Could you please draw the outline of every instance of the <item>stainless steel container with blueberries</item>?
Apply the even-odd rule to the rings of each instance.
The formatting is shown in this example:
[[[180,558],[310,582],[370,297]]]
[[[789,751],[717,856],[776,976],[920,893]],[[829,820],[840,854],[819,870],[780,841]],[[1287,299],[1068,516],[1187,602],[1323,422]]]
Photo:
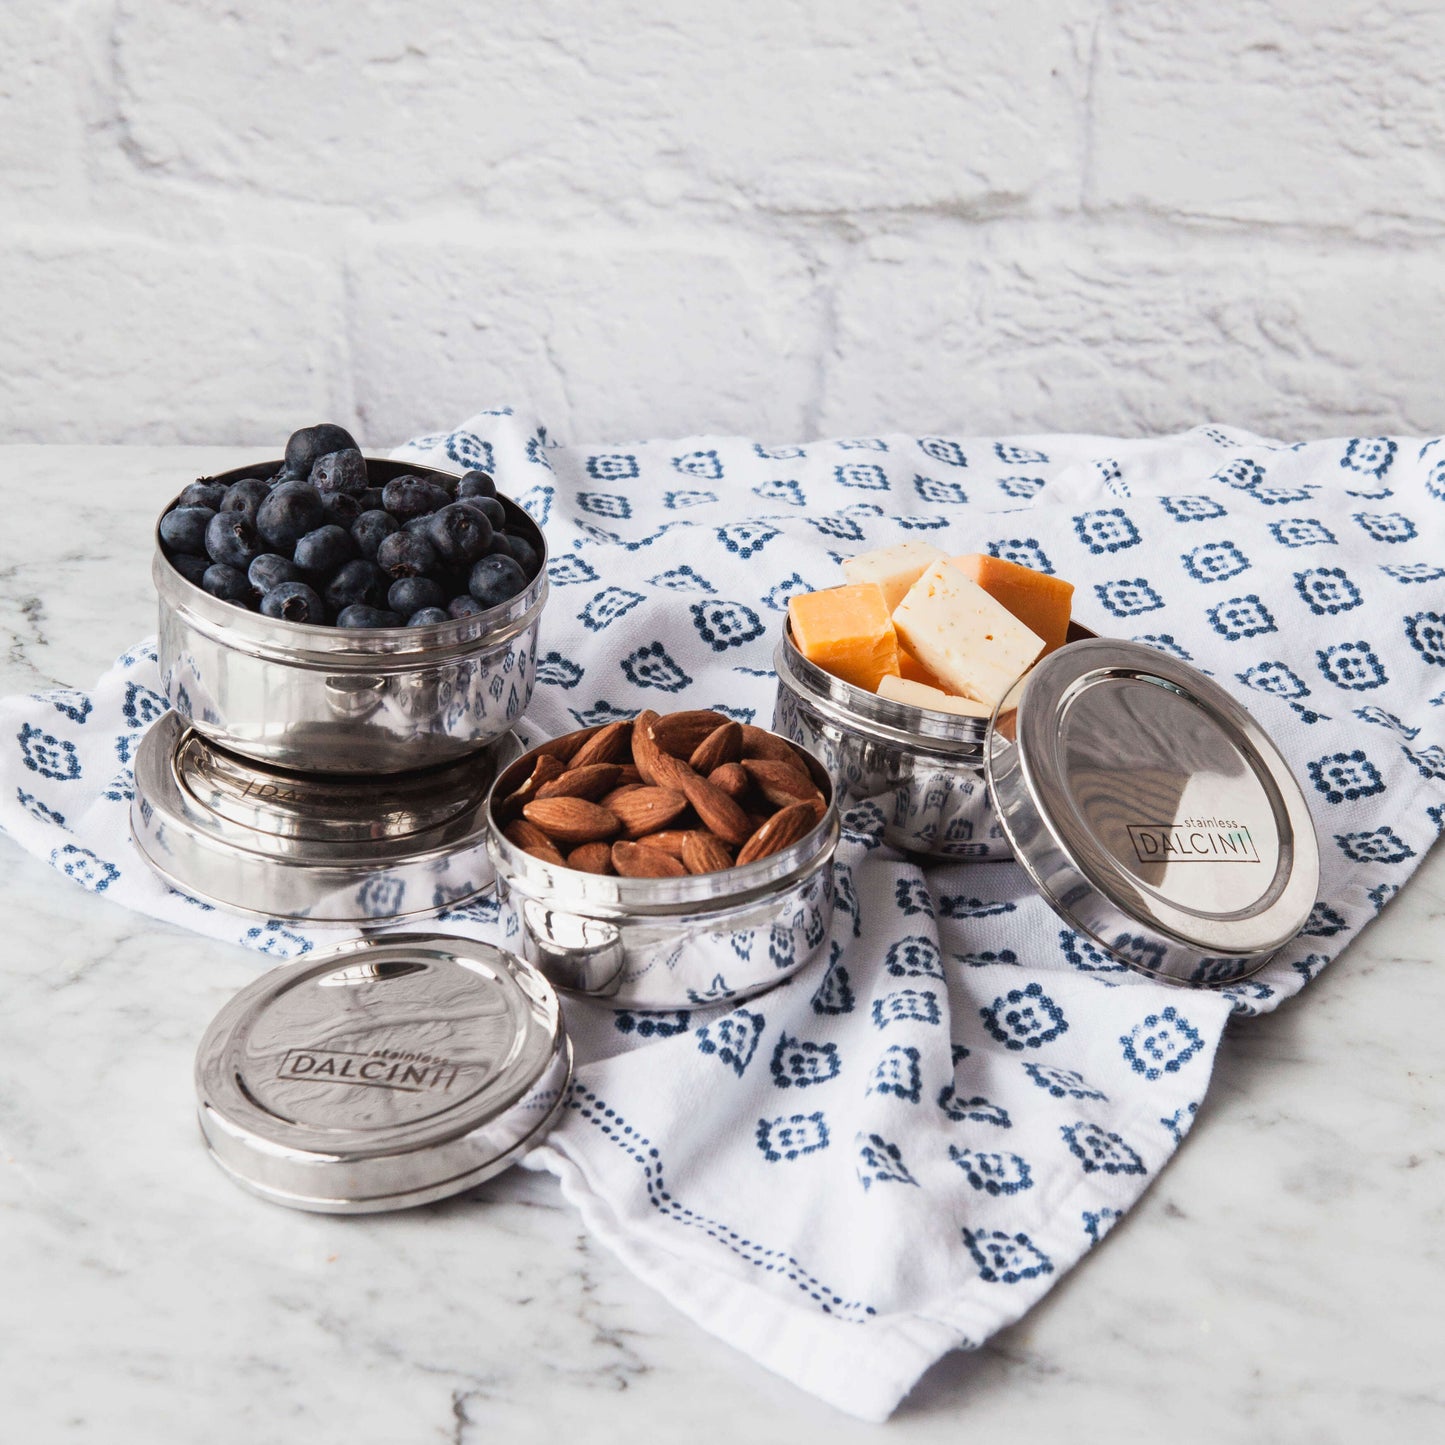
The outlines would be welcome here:
[[[498,606],[422,625],[352,629],[268,617],[212,595],[186,577],[168,560],[158,527],[153,575],[159,598],[159,652],[163,690],[173,709],[211,742],[267,766],[312,773],[389,774],[454,762],[499,740],[526,709],[535,683],[537,630],[547,595],[546,540],[534,521],[510,499],[499,497],[508,529],[526,537],[541,563],[526,589]],[[366,466],[373,487],[406,475],[426,478],[455,493],[456,476],[406,463],[368,458]],[[276,471],[282,462],[274,460],[211,478],[221,485]]]

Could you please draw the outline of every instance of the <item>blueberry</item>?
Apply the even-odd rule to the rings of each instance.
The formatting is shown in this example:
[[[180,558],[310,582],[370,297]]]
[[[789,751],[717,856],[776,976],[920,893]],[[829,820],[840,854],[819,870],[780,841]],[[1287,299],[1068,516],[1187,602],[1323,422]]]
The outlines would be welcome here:
[[[383,491],[382,487],[368,487],[360,496],[363,511],[384,510]]]
[[[349,531],[335,524],[328,524],[306,534],[296,544],[293,556],[297,566],[307,573],[331,576],[344,564],[357,556],[357,546]]]
[[[187,507],[196,506],[208,508],[213,511],[220,510],[228,489],[225,484],[202,478],[188,485],[182,492],[177,502],[177,507]]]
[[[388,513],[380,509],[364,511],[351,526],[352,535],[363,557],[374,560],[382,541],[389,535],[399,530],[399,523]]]
[[[357,629],[395,627],[403,625],[403,619],[395,613],[360,604],[345,607],[337,616],[337,627]]]
[[[178,505],[164,515],[159,523],[159,534],[167,547],[177,552],[197,555],[206,551],[206,536],[208,524],[217,513],[213,508],[196,505]]]
[[[494,497],[485,497],[476,496],[458,500],[458,504],[472,508],[486,517],[493,528],[500,531],[506,522],[506,512],[502,503]]]
[[[202,586],[204,573],[212,564],[208,556],[178,553],[170,555],[169,560],[172,566],[188,581],[197,586]]]
[[[437,564],[436,552],[425,536],[403,530],[392,534],[382,541],[377,552],[376,561],[381,570],[393,578],[424,575],[434,570]]]
[[[337,451],[358,449],[356,441],[344,428],[333,424],[318,424],[292,433],[286,444],[282,474],[283,478],[290,480],[307,478],[316,462],[324,456]]]
[[[482,558],[474,565],[469,578],[469,592],[485,608],[497,606],[512,598],[526,587],[527,579],[519,564],[509,555],[493,554]]]
[[[310,483],[321,493],[342,492],[360,496],[368,487],[367,466],[361,452],[353,447],[333,452],[318,459],[314,464],[309,475]]]
[[[338,612],[352,605],[378,606],[385,599],[387,580],[372,560],[358,559],[344,564],[325,587],[325,599]]]
[[[444,488],[434,482],[415,476],[403,476],[387,483],[383,489],[383,507],[401,521],[435,511],[450,504],[453,499]]]
[[[302,578],[300,570],[292,561],[275,553],[263,553],[252,561],[248,570],[248,578],[253,587],[263,594],[284,583],[298,581]]]
[[[254,593],[245,573],[232,566],[216,563],[206,569],[201,584],[205,591],[221,600],[247,606],[253,601]]]
[[[447,610],[450,617],[455,619],[481,612],[485,610],[470,594],[464,594],[452,598],[448,604]]]
[[[266,549],[256,529],[243,513],[222,511],[213,515],[207,524],[205,534],[206,551],[214,562],[221,563],[245,572],[252,560]]]
[[[508,554],[517,561],[528,578],[535,577],[540,569],[540,557],[530,541],[521,535],[509,532],[501,534]]]
[[[318,625],[325,624],[327,620],[326,606],[312,587],[301,581],[286,581],[265,592],[261,600],[259,610],[264,616],[283,619],[291,622]]]
[[[405,617],[423,609],[440,607],[445,600],[445,593],[438,583],[426,577],[402,577],[392,583],[387,594],[387,607]]]
[[[319,493],[305,481],[288,481],[275,486],[256,512],[256,528],[274,550],[289,553],[300,538],[324,524],[325,510]]]
[[[246,478],[237,481],[227,488],[224,499],[218,509],[223,512],[242,511],[254,524],[259,507],[272,490],[270,484],[258,478]]]
[[[414,627],[433,624],[450,620],[447,612],[439,607],[431,607],[418,610],[407,618],[406,625]]]
[[[344,527],[349,530],[364,510],[360,496],[344,492],[323,493],[322,499],[328,521]]]
[[[491,523],[473,507],[462,503],[452,503],[431,515],[426,534],[441,559],[447,564],[460,566],[472,563],[485,554],[492,539]]]
[[[403,525],[403,530],[416,534],[425,536],[428,531],[433,513],[425,513],[406,520]]]
[[[495,497],[496,493],[495,483],[489,475],[480,471],[473,470],[466,473],[458,480],[456,495],[459,499],[468,497],[489,498]]]

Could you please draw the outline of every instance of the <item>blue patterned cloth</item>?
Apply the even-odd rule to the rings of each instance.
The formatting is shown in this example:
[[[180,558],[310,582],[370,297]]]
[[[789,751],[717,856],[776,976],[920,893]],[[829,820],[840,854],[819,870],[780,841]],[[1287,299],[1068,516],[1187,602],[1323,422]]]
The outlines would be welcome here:
[[[1019,1316],[1111,1228],[1178,1148],[1202,1101],[1225,1019],[1270,1010],[1305,986],[1386,903],[1433,843],[1445,812],[1445,444],[1381,438],[1285,445],[1219,427],[1157,440],[866,437],[788,447],[712,438],[587,449],[556,446],[536,424],[503,409],[398,452],[438,466],[485,467],[546,526],[554,555],[537,691],[526,722],[538,737],[653,708],[708,707],[767,724],[773,707],[771,655],[791,592],[838,584],[840,557],[919,535],[959,551],[988,551],[1075,581],[1077,617],[1102,634],[1135,638],[1199,666],[1247,704],[1293,765],[1311,802],[1322,850],[1322,893],[1303,934],[1254,979],[1214,993],[1169,988],[1124,969],[1058,920],[1011,862],[920,867],[880,846],[864,811],[847,819],[835,869],[838,903],[828,959],[746,1005],[645,1015],[568,1005],[581,1065],[563,1122],[529,1163],[554,1170],[591,1229],[635,1271],[706,1328],[811,1392],[862,1418],[882,1419],[942,1352],[976,1345]],[[19,842],[94,893],[280,957],[307,952],[325,935],[282,922],[243,920],[166,890],[138,860],[125,832],[135,742],[161,709],[153,647],[128,652],[92,693],[57,692],[0,703],[0,824]],[[494,903],[447,908],[441,926],[495,938]]]

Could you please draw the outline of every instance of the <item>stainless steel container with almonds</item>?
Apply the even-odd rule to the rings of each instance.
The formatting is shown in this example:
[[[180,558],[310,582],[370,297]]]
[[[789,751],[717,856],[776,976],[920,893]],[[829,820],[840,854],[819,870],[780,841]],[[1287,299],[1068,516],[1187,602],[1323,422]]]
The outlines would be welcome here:
[[[507,526],[526,535],[542,561],[537,575],[519,596],[484,612],[425,626],[354,630],[273,619],[217,599],[184,578],[167,560],[157,531],[153,576],[159,597],[159,655],[163,690],[171,706],[205,738],[259,764],[313,773],[390,774],[454,762],[499,740],[526,709],[535,683],[537,630],[548,590],[546,541],[538,525],[515,503],[498,495],[507,513]],[[413,464],[367,458],[368,479],[377,487],[399,475],[419,475],[455,490],[456,476]],[[227,484],[260,472],[272,475],[281,462],[275,460],[233,470],[212,479]]]
[[[722,844],[715,861],[742,860],[711,871],[690,871],[681,861],[687,834],[705,834],[715,798],[689,781],[686,812],[649,815],[647,794],[670,791],[650,784],[644,763],[633,806],[615,798],[619,828],[605,822],[608,846],[627,872],[592,872],[566,862],[588,844],[595,808],[611,812],[589,778],[594,798],[556,790],[561,779],[608,763],[596,751],[657,716],[644,713],[639,720],[567,735],[530,751],[500,774],[488,802],[488,848],[495,866],[504,944],[563,991],[604,1000],[619,1009],[665,1010],[744,999],[774,986],[818,957],[826,947],[833,911],[832,859],[840,832],[832,784],[821,765],[774,734],[748,728],[740,770],[749,762],[783,764],[798,793],[810,792],[811,803],[773,787],[772,818],[751,817],[747,841]],[[524,805],[532,817],[573,825],[561,846],[541,846],[520,822]],[[683,759],[698,756],[695,742],[669,755],[674,781],[680,768],[705,782]],[[692,852],[690,862],[697,869],[710,868],[708,855]],[[549,800],[580,806],[547,810]],[[713,823],[728,830],[726,816]]]

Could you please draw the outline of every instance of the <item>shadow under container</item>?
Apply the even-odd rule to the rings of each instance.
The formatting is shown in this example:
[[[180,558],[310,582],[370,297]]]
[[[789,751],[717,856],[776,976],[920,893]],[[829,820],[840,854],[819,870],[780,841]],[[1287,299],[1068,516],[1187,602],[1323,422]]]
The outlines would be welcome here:
[[[503,944],[541,972],[554,987],[566,993],[601,1000],[618,1009],[671,1010],[745,999],[770,989],[809,964],[825,950],[831,927],[834,897],[832,862],[840,831],[833,784],[815,759],[806,763],[826,802],[825,816],[806,836],[772,856],[732,869],[681,878],[650,879],[603,876],[549,864],[523,851],[505,837],[496,808],[530,775],[545,743],[506,769],[494,785],[488,805],[488,849],[495,869]]]
[[[541,558],[538,573],[521,595],[485,612],[415,628],[347,629],[272,619],[213,597],[184,578],[167,560],[157,531],[153,576],[159,598],[158,648],[163,691],[171,707],[202,736],[229,751],[268,766],[307,773],[390,774],[451,763],[496,743],[525,711],[535,684],[538,628],[548,589],[546,541],[530,515],[501,494],[508,528],[526,537]],[[456,475],[407,463],[367,458],[368,480],[375,487],[403,474],[425,477],[455,492]],[[278,459],[232,470],[212,479],[224,485],[282,465]]]

